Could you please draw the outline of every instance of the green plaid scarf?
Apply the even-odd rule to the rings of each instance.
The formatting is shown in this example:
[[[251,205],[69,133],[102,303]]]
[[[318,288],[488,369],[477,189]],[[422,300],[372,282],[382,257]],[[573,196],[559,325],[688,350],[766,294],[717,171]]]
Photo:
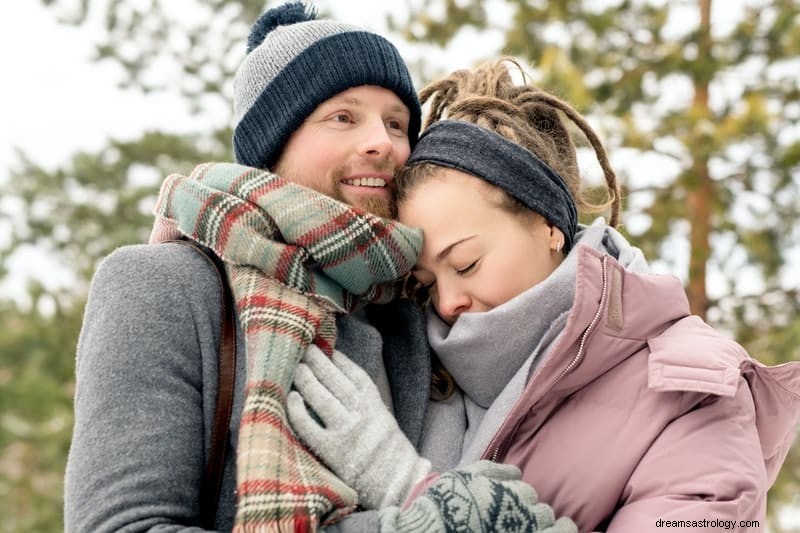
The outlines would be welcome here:
[[[164,181],[154,213],[158,216],[150,242],[161,242],[185,236],[209,248],[224,260],[246,341],[247,385],[237,453],[237,480],[238,500],[234,531],[310,531],[351,511],[357,504],[357,494],[328,470],[299,442],[286,421],[285,400],[297,364],[309,343],[317,344],[324,352],[331,354],[336,340],[335,314],[351,312],[356,306],[370,302],[387,302],[395,296],[396,281],[413,266],[421,245],[421,233],[353,208],[263,170],[226,163],[210,163],[197,166],[190,176],[171,175]]]

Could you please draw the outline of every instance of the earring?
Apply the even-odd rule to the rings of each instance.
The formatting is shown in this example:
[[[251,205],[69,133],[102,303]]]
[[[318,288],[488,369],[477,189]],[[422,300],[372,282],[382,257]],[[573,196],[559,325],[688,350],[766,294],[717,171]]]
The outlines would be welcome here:
[[[562,241],[558,241],[556,244],[556,248],[552,249],[554,255],[559,255],[561,252],[563,246],[563,242]]]

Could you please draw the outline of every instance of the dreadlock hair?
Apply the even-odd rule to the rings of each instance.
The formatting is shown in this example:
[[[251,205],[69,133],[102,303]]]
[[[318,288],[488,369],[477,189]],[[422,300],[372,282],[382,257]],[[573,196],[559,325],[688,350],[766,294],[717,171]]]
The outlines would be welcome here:
[[[620,189],[606,152],[598,136],[581,114],[570,105],[557,97],[528,83],[525,71],[518,62],[511,58],[504,57],[493,62],[484,63],[472,69],[462,69],[431,83],[420,91],[419,99],[424,104],[430,101],[429,110],[423,124],[423,129],[444,118],[469,122],[495,132],[531,151],[564,179],[575,201],[579,213],[599,213],[610,209],[609,225],[615,227],[619,224],[620,201]],[[607,200],[596,204],[585,197],[578,168],[576,148],[559,113],[565,116],[581,130],[591,145],[605,176]],[[396,178],[396,202],[402,201],[415,183],[432,174],[438,167],[430,163],[422,163],[403,169]],[[503,191],[507,197],[503,203],[516,213],[528,209]],[[513,82],[508,64],[516,65],[525,83],[520,85]]]

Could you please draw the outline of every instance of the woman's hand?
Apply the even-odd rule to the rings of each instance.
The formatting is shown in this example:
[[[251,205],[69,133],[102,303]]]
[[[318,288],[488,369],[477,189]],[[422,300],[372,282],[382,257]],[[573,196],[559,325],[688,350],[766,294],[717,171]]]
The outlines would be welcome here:
[[[392,507],[380,511],[380,533],[411,533],[479,531],[483,532],[506,531],[537,533],[577,533],[577,526],[567,518],[556,519],[550,506],[539,501],[535,490],[521,479],[521,473],[517,467],[484,460],[443,473],[421,494],[405,508]]]

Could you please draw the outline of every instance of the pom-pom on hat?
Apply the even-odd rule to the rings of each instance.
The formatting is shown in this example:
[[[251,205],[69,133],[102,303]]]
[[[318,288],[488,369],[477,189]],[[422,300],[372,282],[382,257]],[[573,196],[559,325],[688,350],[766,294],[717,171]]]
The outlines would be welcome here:
[[[264,13],[252,27],[247,46],[248,53],[234,78],[234,121],[233,145],[237,162],[257,168],[269,168],[275,163],[289,137],[322,102],[350,88],[365,85],[379,86],[393,91],[410,110],[409,137],[412,148],[416,142],[420,126],[420,105],[408,69],[394,46],[382,36],[348,24],[316,19],[316,11],[301,2],[289,2]]]

